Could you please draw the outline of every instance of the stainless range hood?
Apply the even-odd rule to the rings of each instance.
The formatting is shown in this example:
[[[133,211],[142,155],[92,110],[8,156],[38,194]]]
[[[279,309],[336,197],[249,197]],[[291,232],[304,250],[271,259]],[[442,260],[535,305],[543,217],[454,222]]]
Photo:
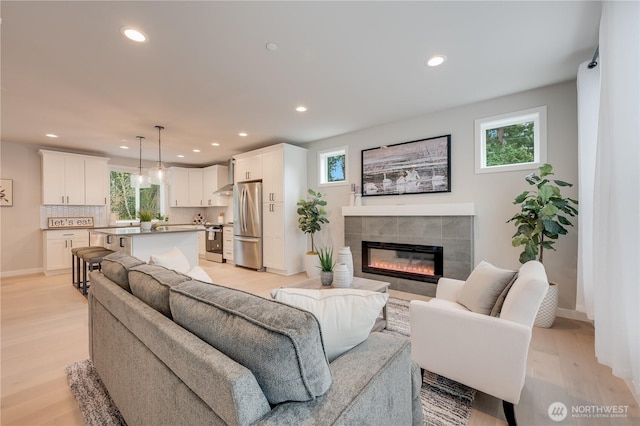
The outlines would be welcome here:
[[[218,189],[218,190],[212,193],[215,195],[233,196],[234,180],[234,160],[230,158],[228,168],[228,179],[229,183]]]

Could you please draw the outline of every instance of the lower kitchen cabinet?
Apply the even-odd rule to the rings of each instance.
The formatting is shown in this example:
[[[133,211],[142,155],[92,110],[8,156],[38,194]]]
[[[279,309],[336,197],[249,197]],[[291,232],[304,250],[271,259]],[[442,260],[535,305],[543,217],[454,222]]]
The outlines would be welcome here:
[[[44,259],[43,263],[46,275],[66,273],[70,271],[71,267],[71,252],[72,248],[84,247],[89,246],[89,231],[84,230],[59,230],[45,231],[43,239],[44,243],[43,246]]]
[[[223,259],[229,263],[233,263],[233,243],[234,245],[233,236],[233,225],[225,225],[223,228]]]

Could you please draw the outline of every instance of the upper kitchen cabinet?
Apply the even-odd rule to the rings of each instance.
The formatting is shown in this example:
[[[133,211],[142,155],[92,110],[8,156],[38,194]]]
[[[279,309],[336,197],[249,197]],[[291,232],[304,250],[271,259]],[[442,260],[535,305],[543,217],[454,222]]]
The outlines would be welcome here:
[[[262,154],[259,153],[253,152],[238,155],[234,157],[235,161],[234,176],[236,182],[242,182],[262,179],[263,175],[263,161]]]
[[[215,195],[213,193],[230,182],[228,180],[229,169],[227,166],[213,165],[214,166],[207,167],[203,169],[203,194],[204,204],[206,207],[213,206],[228,206],[230,198],[229,196]]]
[[[228,197],[213,195],[214,192],[227,183],[228,167],[215,165],[205,168],[192,168],[170,167],[170,173],[171,177],[170,182],[170,207],[195,207],[224,206],[228,205]]]
[[[107,162],[108,158],[96,157],[52,151],[40,150],[39,152],[42,158],[42,201],[44,205],[105,205],[107,201],[109,178]]]

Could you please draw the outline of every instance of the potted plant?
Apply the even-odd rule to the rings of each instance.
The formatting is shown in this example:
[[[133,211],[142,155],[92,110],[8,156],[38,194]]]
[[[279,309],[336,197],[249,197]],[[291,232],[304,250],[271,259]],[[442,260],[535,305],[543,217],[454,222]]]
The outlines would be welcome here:
[[[327,286],[331,285],[333,281],[333,268],[335,264],[333,260],[333,247],[323,248],[318,249],[317,255],[319,260],[321,272],[320,277],[322,285]]]
[[[328,203],[321,198],[325,195],[310,189],[308,191],[309,198],[301,200],[297,202],[297,212],[299,216],[298,221],[299,228],[306,234],[310,234],[311,238],[311,251],[307,251],[306,262],[305,261],[307,276],[310,277],[316,276],[320,273],[317,267],[318,258],[313,237],[315,232],[321,231],[321,225],[330,222],[326,217],[326,212],[324,208]]]
[[[155,215],[155,213],[151,211],[147,210],[140,210],[138,213],[138,217],[140,221],[141,229],[145,231],[147,231],[151,229],[151,222]]]
[[[575,217],[578,213],[577,207],[578,201],[571,198],[562,196],[560,188],[574,186],[564,181],[547,178],[554,175],[551,164],[544,164],[539,168],[540,174],[531,173],[524,178],[531,185],[536,189],[524,191],[516,197],[513,204],[520,204],[520,211],[513,216],[508,222],[513,222],[517,229],[512,238],[512,246],[517,247],[524,246],[524,250],[520,255],[519,260],[523,264],[531,260],[537,260],[543,262],[544,249],[555,250],[554,245],[559,236],[567,234],[566,226],[573,226],[568,217]],[[558,298],[558,292],[556,283],[549,283],[549,289],[536,318],[535,325],[541,327],[550,327],[554,321]]]

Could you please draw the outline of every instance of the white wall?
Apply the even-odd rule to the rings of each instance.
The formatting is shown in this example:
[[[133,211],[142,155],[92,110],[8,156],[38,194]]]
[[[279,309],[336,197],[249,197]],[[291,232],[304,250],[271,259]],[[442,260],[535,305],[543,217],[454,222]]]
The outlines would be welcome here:
[[[363,205],[474,202],[477,213],[475,224],[475,264],[484,259],[498,266],[517,269],[520,265],[518,259],[520,250],[511,247],[511,237],[515,229],[513,225],[505,223],[518,209],[511,203],[516,195],[529,188],[523,177],[531,171],[493,173],[476,175],[474,171],[474,120],[480,118],[546,105],[547,109],[548,162],[553,165],[557,178],[577,184],[577,116],[575,80],[559,84],[434,113],[408,120],[383,125],[307,144],[308,152],[308,183],[310,188],[318,188],[317,151],[348,145],[349,183],[361,184],[361,150],[386,145],[448,134],[452,135],[451,193],[363,197]],[[573,220],[575,227],[556,243],[557,252],[545,252],[545,265],[549,279],[560,284],[560,307],[573,309],[575,305],[577,253],[577,220]],[[322,240],[337,247],[344,243],[344,229],[341,207],[348,204],[350,186],[320,188],[322,192],[327,194],[329,223],[319,236]],[[577,198],[577,185],[563,192],[573,198]]]

